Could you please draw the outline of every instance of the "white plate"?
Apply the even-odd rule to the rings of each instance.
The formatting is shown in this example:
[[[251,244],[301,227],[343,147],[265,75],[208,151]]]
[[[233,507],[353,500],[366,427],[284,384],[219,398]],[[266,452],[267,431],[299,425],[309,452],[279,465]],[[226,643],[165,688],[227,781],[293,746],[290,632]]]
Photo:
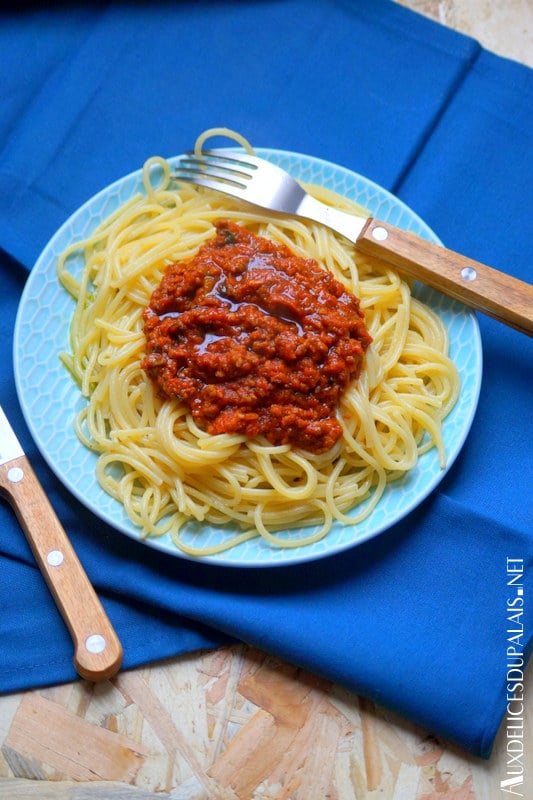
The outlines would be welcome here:
[[[96,481],[95,472],[96,455],[81,445],[74,433],[72,423],[83,402],[78,389],[59,360],[59,353],[68,348],[69,327],[74,303],[55,277],[57,257],[71,242],[85,238],[100,222],[133,194],[142,190],[140,170],[114,183],[96,195],[71,216],[48,243],[29,276],[19,307],[14,338],[14,360],[17,391],[25,418],[38,447],[49,465],[63,483],[85,506],[120,532],[139,540],[139,531],[125,515],[122,505],[104,492]],[[216,555],[201,558],[217,565],[258,567],[293,564],[328,556],[356,545],[387,530],[419,505],[447,473],[439,468],[437,453],[434,449],[421,457],[416,467],[401,480],[389,485],[372,514],[357,526],[336,524],[323,540],[301,548],[291,549],[274,548],[258,538]],[[452,466],[467,436],[476,410],[481,382],[482,358],[479,330],[474,313],[459,303],[427,287],[416,287],[415,294],[439,314],[449,330],[452,358],[459,370],[462,384],[459,400],[445,421],[443,434],[447,455],[447,471]],[[346,169],[313,157],[277,150],[259,149],[258,154],[278,164],[302,181],[322,185],[352,199],[368,209],[375,216],[435,242],[440,241],[422,220],[400,201],[378,185]],[[196,530],[195,544],[206,547],[227,537],[227,529],[208,526]],[[177,549],[168,535],[157,539],[142,539],[146,544],[175,556],[186,557]],[[303,530],[290,532],[291,538],[304,534]]]

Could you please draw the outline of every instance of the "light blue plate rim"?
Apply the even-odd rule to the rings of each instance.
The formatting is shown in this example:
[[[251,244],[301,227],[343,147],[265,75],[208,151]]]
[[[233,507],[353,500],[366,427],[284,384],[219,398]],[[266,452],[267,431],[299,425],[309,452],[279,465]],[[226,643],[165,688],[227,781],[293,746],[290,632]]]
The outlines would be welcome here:
[[[78,389],[59,360],[59,353],[68,348],[69,326],[74,304],[57,280],[56,270],[57,258],[67,245],[83,238],[104,218],[135,193],[142,190],[142,172],[140,168],[109,185],[86,202],[61,226],[45,247],[29,276],[20,301],[14,332],[14,367],[17,392],[25,420],[39,450],[50,467],[67,489],[88,509],[119,532],[170,555],[221,566],[244,567],[266,567],[294,565],[330,556],[362,543],[388,530],[416,508],[437,486],[453,465],[467,437],[476,412],[482,378],[482,354],[479,328],[474,311],[428,287],[416,285],[414,294],[434,309],[447,325],[450,339],[450,354],[460,373],[462,388],[456,405],[444,423],[443,432],[447,455],[447,468],[441,471],[435,449],[423,455],[414,469],[402,480],[388,486],[375,509],[367,519],[357,525],[336,525],[321,542],[293,549],[274,548],[259,537],[217,555],[194,557],[181,552],[167,535],[160,538],[141,539],[139,531],[127,517],[121,504],[106,494],[97,483],[94,466],[97,456],[78,442],[71,423],[83,402]],[[438,237],[407,205],[374,182],[352,171],[319,158],[283,150],[258,148],[257,153],[279,165],[303,182],[322,185],[351,199],[368,209],[372,215],[440,244]],[[194,535],[204,548],[228,534],[224,529],[207,525]],[[299,530],[280,535],[303,536],[305,531]],[[168,159],[172,165],[179,157]]]

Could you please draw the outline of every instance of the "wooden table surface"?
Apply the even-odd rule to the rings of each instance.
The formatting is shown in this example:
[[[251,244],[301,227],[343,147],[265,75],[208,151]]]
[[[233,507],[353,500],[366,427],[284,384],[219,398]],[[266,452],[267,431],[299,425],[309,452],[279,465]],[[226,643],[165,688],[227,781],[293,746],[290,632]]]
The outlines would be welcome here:
[[[503,797],[499,782],[506,777],[506,729],[501,730],[490,761],[483,761],[467,754],[368,701],[244,645],[188,655],[120,674],[116,679],[98,685],[82,682],[0,697],[0,799],[9,800],[238,800],[498,800]],[[397,0],[402,4],[476,38],[488,49],[532,66],[533,5],[527,0]],[[527,721],[523,739],[529,744],[530,781],[533,786],[533,662],[526,672]]]

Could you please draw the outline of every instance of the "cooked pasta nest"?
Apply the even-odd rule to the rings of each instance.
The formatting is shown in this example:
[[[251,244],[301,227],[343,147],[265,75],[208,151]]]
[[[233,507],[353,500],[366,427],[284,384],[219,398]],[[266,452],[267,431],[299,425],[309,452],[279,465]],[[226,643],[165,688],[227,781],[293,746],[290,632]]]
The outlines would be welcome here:
[[[166,160],[156,157],[147,161],[142,172],[146,192],[134,196],[98,226],[90,237],[69,247],[58,261],[59,280],[77,301],[71,324],[69,352],[61,355],[87,402],[74,422],[80,442],[98,454],[96,476],[104,490],[119,501],[143,538],[170,535],[178,548],[190,555],[210,555],[260,535],[274,547],[301,547],[325,537],[335,522],[355,525],[373,512],[387,485],[413,468],[423,453],[436,446],[443,469],[446,462],[441,426],[459,394],[459,375],[448,354],[448,333],[438,315],[412,295],[410,286],[385,264],[361,254],[345,239],[320,225],[293,218],[271,217],[224,195],[189,185],[175,186]],[[344,433],[334,447],[320,455],[268,443],[265,439],[225,434],[213,436],[200,429],[180,401],[161,399],[140,365],[144,355],[143,313],[168,264],[192,257],[202,243],[214,234],[214,222],[221,217],[240,223],[256,233],[289,246],[297,254],[315,259],[359,298],[372,339],[361,376],[346,389],[336,414]],[[197,548],[186,533],[191,523],[227,527],[225,541],[207,549]],[[309,192],[322,201],[359,215],[364,211],[349,200],[321,187],[306,186]],[[309,533],[292,538],[278,532],[303,528]],[[82,254],[82,274],[74,268]]]

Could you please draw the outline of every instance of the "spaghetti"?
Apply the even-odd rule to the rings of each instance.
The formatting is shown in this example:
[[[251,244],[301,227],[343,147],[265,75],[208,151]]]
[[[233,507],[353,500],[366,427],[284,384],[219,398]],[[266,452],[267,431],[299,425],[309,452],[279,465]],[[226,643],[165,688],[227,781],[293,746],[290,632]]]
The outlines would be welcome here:
[[[446,466],[441,423],[455,403],[459,389],[458,373],[448,355],[448,335],[438,316],[413,296],[408,285],[392,270],[375,259],[356,253],[348,241],[319,225],[293,218],[274,218],[219,193],[189,185],[173,186],[168,161],[157,157],[147,160],[142,171],[145,193],[134,196],[112,214],[83,242],[74,243],[62,254],[57,268],[60,281],[77,301],[71,324],[70,352],[61,356],[88,401],[75,422],[78,439],[98,454],[96,473],[102,488],[124,505],[125,511],[144,537],[170,534],[177,547],[191,555],[211,555],[259,535],[277,547],[300,547],[324,537],[336,521],[354,526],[373,511],[387,485],[414,467],[421,454],[436,446],[442,467]],[[153,293],[172,263],[188,261],[214,236],[216,223],[221,218],[287,248],[297,256],[314,259],[360,301],[372,343],[367,349],[361,374],[343,390],[334,415],[342,435],[323,453],[271,442],[262,434],[252,437],[242,433],[208,433],[180,399],[160,396],[142,366],[147,347],[143,319]],[[190,522],[228,527],[224,542],[208,549],[195,547],[185,535]],[[315,186],[306,189],[323,201],[357,213],[361,210],[349,200]],[[299,528],[309,532],[302,537],[278,536],[277,532]],[[80,275],[71,266],[82,253],[84,266]],[[196,144],[200,147],[216,131],[205,132]]]

